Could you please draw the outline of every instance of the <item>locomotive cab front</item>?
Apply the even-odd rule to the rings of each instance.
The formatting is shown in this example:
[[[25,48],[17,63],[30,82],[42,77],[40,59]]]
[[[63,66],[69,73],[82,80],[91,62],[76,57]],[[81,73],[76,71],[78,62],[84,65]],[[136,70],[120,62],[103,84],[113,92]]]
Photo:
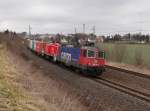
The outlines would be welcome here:
[[[81,51],[80,60],[80,64],[82,64],[83,68],[89,72],[90,72],[94,73],[92,72],[101,73],[106,69],[104,68],[105,62],[105,53],[104,51],[100,51],[96,48],[82,48]]]

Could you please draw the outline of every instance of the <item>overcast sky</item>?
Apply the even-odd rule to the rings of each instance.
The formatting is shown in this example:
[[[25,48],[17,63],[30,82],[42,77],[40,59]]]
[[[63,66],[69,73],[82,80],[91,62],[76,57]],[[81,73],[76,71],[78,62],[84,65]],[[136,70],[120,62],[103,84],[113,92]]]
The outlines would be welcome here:
[[[116,33],[137,32],[142,30],[146,33],[150,32],[150,0],[0,0],[0,30],[3,30],[7,28],[19,32],[28,31],[29,24],[31,25],[33,33],[61,33],[61,32],[65,34],[70,33],[74,33],[74,27],[76,27],[78,32],[82,32],[82,24],[85,24],[87,33],[90,33],[93,26],[96,26],[96,34],[111,34]]]

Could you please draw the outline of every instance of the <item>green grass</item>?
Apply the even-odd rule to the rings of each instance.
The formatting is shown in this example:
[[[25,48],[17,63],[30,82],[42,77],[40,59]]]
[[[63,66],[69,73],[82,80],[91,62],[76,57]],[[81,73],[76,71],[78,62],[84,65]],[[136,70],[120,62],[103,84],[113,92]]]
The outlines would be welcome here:
[[[100,49],[104,49],[106,52],[106,59],[109,61],[119,62],[129,64],[137,65],[138,60],[135,59],[140,57],[142,61],[142,62],[143,63],[138,65],[143,65],[147,67],[150,67],[150,45],[134,44],[116,44],[106,43],[102,43],[104,44],[99,44],[98,46]],[[121,57],[119,56],[123,56],[122,60],[120,61],[117,60],[118,57]],[[119,54],[121,53],[123,53],[123,55]],[[120,50],[120,53],[119,52]]]

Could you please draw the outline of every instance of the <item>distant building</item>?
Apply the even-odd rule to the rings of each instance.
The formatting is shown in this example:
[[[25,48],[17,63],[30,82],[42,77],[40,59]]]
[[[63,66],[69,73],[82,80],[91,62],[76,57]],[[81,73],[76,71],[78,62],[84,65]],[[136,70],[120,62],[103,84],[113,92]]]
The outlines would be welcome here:
[[[104,37],[102,36],[97,36],[96,39],[96,43],[103,43],[104,41]]]

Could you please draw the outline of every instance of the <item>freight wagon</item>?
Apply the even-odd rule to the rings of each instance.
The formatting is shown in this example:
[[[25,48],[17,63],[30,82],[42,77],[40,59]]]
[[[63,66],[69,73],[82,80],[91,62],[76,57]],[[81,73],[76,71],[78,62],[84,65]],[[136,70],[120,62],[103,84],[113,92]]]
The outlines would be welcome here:
[[[36,48],[35,46],[35,52],[39,55],[44,55],[46,53],[44,51],[47,43],[46,43],[42,41],[35,41],[34,45],[35,43],[36,45],[35,44]]]
[[[35,45],[36,41],[34,40],[32,40],[28,39],[28,48],[33,51],[35,51],[36,47],[36,43]]]
[[[49,57],[55,62],[57,61],[57,57],[59,53],[60,45],[61,44],[55,43],[47,43],[44,50],[44,54]]]

